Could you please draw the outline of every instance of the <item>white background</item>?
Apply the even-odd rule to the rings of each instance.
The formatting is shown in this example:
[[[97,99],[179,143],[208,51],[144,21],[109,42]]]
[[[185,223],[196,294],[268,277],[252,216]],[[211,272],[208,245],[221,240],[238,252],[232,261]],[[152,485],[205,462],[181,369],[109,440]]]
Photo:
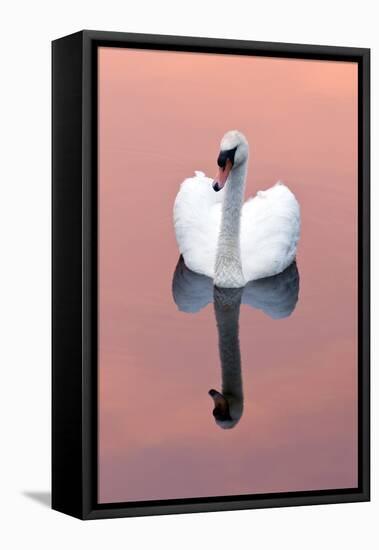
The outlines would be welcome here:
[[[0,176],[0,278],[1,343],[0,426],[1,447],[0,490],[0,541],[4,548],[149,548],[255,548],[377,548],[379,507],[377,496],[378,439],[375,433],[378,408],[375,367],[373,363],[373,502],[365,503],[265,510],[82,522],[50,510],[46,504],[50,481],[50,144],[50,40],[84,28],[151,33],[192,35],[260,40],[372,47],[372,161],[373,213],[378,211],[376,183],[378,174],[378,122],[376,100],[378,93],[378,20],[373,0],[350,1],[238,0],[151,0],[100,0],[27,1],[3,3],[0,41],[0,131],[1,139]],[[378,277],[377,256],[373,251],[373,278]],[[373,327],[378,327],[378,312],[373,310]],[[378,233],[378,222],[373,220],[373,236]],[[373,299],[377,299],[377,288],[373,288]]]

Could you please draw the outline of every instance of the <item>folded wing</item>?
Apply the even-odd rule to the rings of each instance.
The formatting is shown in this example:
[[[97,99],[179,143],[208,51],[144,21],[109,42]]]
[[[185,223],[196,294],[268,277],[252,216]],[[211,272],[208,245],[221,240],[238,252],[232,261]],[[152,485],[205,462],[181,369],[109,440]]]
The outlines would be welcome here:
[[[187,179],[182,183],[174,204],[174,224],[177,242],[180,252],[184,256],[187,267],[200,274],[213,278],[217,241],[221,220],[221,206],[224,195],[224,190],[217,193],[212,189],[212,179],[207,177],[201,172],[195,172],[195,176]]]
[[[292,192],[284,185],[279,182],[266,191],[259,191],[255,197],[248,200],[243,206],[241,222],[241,235],[240,239],[242,264],[245,280],[250,281],[272,276],[280,273],[294,261],[300,232],[300,210],[298,202]]]

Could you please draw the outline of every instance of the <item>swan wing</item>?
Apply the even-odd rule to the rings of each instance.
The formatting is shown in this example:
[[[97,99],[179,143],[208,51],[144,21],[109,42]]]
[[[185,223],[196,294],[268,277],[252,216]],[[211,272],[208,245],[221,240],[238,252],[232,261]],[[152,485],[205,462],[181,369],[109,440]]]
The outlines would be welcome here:
[[[274,319],[281,319],[290,316],[294,310],[298,301],[299,289],[299,275],[295,261],[281,273],[274,276],[249,282],[244,288],[242,298],[242,303],[256,309],[262,310],[265,314]]]
[[[224,190],[217,193],[212,188],[212,179],[207,177],[202,172],[196,171],[194,177],[188,178],[182,183],[174,204],[173,216],[175,232],[179,250],[183,257],[186,265],[191,270],[209,277],[213,277],[218,234],[221,221],[221,207],[224,196]]]
[[[185,264],[182,256],[180,256],[174,273],[172,285],[172,292],[175,303],[180,311],[188,313],[196,313],[213,301],[213,282],[211,278],[194,272],[187,268]]]
[[[246,281],[250,281],[273,276],[279,274],[294,261],[300,232],[300,210],[298,202],[292,192],[281,182],[264,191],[259,191],[255,197],[248,200],[243,206],[241,222],[241,253],[243,273]]]

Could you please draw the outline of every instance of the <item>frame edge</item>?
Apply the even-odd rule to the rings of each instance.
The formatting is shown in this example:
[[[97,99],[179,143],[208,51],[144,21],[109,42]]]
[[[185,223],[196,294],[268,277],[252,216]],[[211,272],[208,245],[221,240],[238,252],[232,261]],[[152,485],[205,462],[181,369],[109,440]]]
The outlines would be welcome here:
[[[82,72],[83,68],[82,49],[82,33],[77,33],[52,42],[52,508],[78,518],[83,518],[82,406],[82,192]]]
[[[369,371],[370,317],[369,299],[370,295],[370,220],[369,192],[370,182],[370,49],[360,48],[257,42],[224,39],[95,31],[85,30],[53,41],[53,277],[55,281],[53,288],[53,432],[57,427],[60,436],[69,419],[67,404],[62,405],[62,389],[58,389],[57,377],[69,377],[66,387],[73,383],[75,394],[75,418],[81,429],[75,429],[75,442],[67,446],[53,443],[53,508],[81,519],[90,519],[182,513],[207,512],[289,506],[329,504],[370,501],[370,405],[368,397],[370,389]],[[228,49],[230,54],[242,50],[254,56],[253,48],[264,49],[272,55],[280,49],[283,56],[299,57],[299,51],[308,52],[307,57],[325,59],[336,56],[347,62],[352,57],[361,64],[362,76],[362,145],[362,230],[359,243],[362,248],[362,318],[361,335],[363,344],[360,356],[362,367],[362,389],[365,398],[360,424],[362,432],[362,461],[364,473],[360,490],[352,490],[340,495],[331,491],[328,495],[290,496],[266,496],[259,499],[226,501],[200,502],[174,503],[148,503],[126,506],[114,504],[108,507],[97,506],[92,485],[96,475],[91,457],[93,446],[91,431],[91,398],[89,389],[93,384],[93,356],[91,352],[91,333],[88,323],[92,314],[90,289],[86,289],[86,282],[95,283],[91,275],[94,259],[91,250],[93,243],[91,208],[94,199],[92,189],[94,173],[91,168],[93,145],[93,105],[91,101],[92,73],[94,45],[103,42],[120,41],[132,47],[143,41],[147,48],[167,47],[175,49],[193,44],[195,48]],[[68,71],[65,78],[75,80],[75,87],[80,87],[80,99],[76,96],[75,113],[66,123],[72,125],[71,130],[56,128],[57,122],[64,114],[55,90],[61,77],[54,70],[58,68],[55,52],[71,48],[74,41],[75,51],[81,63],[80,74],[72,71],[72,58],[67,52],[61,71]],[[57,355],[56,345],[67,347],[68,335],[58,335],[62,315],[69,314],[69,307],[61,304],[69,294],[72,300],[71,307],[76,307],[72,292],[79,293],[78,268],[79,255],[75,245],[80,241],[80,355],[76,349],[75,359],[69,369]],[[71,230],[75,237],[64,242],[60,236],[65,223],[57,217],[55,205],[64,178],[68,177],[70,162],[75,172],[75,182],[64,191],[63,201],[70,201],[70,209],[74,207],[73,196],[77,197],[80,189],[80,213],[75,211],[75,218],[80,215],[80,237],[78,223]],[[75,258],[63,266],[73,277],[75,289],[67,281],[67,273],[54,274],[62,263],[56,246],[71,247],[71,243],[75,249]],[[61,142],[69,143],[78,124],[80,124],[80,143],[69,144],[75,159],[63,166],[60,152]],[[75,456],[73,466],[76,483],[67,488],[67,468],[64,476],[60,471],[61,464],[67,464],[67,458],[62,458],[71,448]],[[69,334],[72,329],[77,339],[77,321],[79,317],[76,310],[74,328],[65,326]],[[65,493],[69,493],[69,500],[65,499]],[[60,410],[63,416],[58,419]]]

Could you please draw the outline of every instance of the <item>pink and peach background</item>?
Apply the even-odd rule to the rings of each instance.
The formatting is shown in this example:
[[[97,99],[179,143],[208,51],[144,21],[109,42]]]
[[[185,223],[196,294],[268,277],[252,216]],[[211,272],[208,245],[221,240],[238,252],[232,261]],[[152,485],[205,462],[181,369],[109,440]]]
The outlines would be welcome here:
[[[113,502],[356,487],[357,483],[357,66],[352,63],[100,48],[99,60],[99,502]],[[244,415],[235,429],[224,431],[215,425],[208,389],[221,387],[215,319],[211,305],[195,316],[179,312],[171,296],[171,282],[178,255],[172,223],[172,206],[181,181],[198,169],[214,176],[219,142],[225,130],[240,129],[249,140],[251,150],[247,196],[282,180],[296,193],[302,209],[302,231],[297,260],[300,277],[300,298],[292,317],[277,322],[246,306],[241,307],[240,332],[245,401]]]

